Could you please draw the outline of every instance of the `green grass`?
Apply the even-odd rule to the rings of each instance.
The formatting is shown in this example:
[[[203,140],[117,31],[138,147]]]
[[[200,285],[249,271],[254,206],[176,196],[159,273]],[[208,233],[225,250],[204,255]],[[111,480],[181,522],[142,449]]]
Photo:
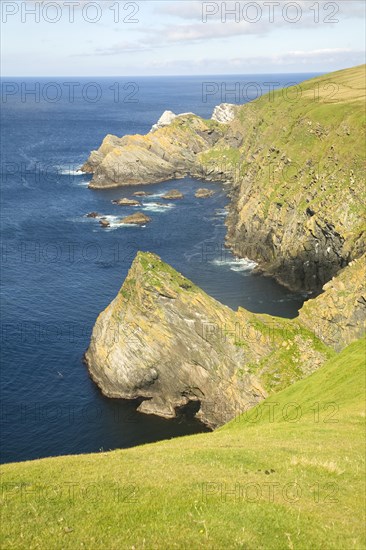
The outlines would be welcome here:
[[[215,550],[231,548],[258,549],[336,549],[365,549],[364,500],[365,339],[353,344],[307,378],[276,394],[215,432],[185,437],[130,449],[97,454],[54,458],[2,466],[2,548],[86,549],[192,549],[207,548]]]
[[[320,219],[332,220],[338,232],[344,233],[350,249],[353,245],[352,236],[365,218],[364,154],[365,118],[364,104],[365,94],[365,65],[322,76],[302,83],[299,87],[300,95],[296,101],[289,100],[284,91],[279,90],[240,107],[237,117],[230,125],[231,133],[242,135],[243,141],[239,148],[228,146],[228,136],[224,135],[211,150],[206,151],[200,155],[201,164],[209,171],[219,167],[230,175],[242,189],[242,204],[253,194],[252,184],[258,195],[258,216],[262,219],[277,216],[277,204],[296,212],[299,220],[305,219],[305,212],[309,203]]]

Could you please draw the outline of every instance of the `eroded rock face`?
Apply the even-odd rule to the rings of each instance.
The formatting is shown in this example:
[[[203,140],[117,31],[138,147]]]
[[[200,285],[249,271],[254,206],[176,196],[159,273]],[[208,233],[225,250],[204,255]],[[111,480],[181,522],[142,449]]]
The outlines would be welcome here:
[[[300,311],[299,320],[314,332],[324,342],[339,352],[347,345],[364,335],[366,326],[366,254],[362,257],[352,262],[335,277],[324,286],[323,293],[315,299],[307,301]]]
[[[216,140],[222,135],[222,125],[210,121],[206,121],[194,115],[187,114],[174,117],[170,125],[165,125],[146,135],[125,136],[121,138],[111,135],[107,135],[98,151],[93,151],[83,168],[85,172],[93,173],[93,179],[88,187],[98,189],[118,187],[126,185],[150,184],[183,177],[189,174],[201,174],[202,169],[197,157],[198,153],[211,147]]]
[[[97,319],[89,348],[84,356],[91,376],[107,397],[131,399],[143,398],[139,411],[169,418],[176,416],[179,411],[192,404],[196,407],[198,419],[212,427],[225,423],[241,411],[248,409],[266,397],[268,393],[286,386],[319,367],[329,356],[329,350],[307,330],[297,323],[268,316],[253,314],[241,309],[236,313],[210,297],[154,254],[138,253],[125,282],[116,298]]]

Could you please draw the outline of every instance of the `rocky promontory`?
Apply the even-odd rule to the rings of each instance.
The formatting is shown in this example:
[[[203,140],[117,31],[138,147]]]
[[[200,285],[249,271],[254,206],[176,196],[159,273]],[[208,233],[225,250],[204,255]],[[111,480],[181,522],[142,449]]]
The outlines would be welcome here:
[[[333,353],[312,332],[299,323],[265,315],[255,315],[241,308],[236,313],[212,298],[154,254],[139,252],[117,297],[98,317],[85,358],[90,374],[105,395],[110,397],[141,400],[139,411],[171,418],[183,412],[190,412],[210,427],[221,425],[237,414],[253,406],[273,391],[287,386],[318,368]]]
[[[212,120],[204,120],[194,115],[188,114],[173,118],[170,124],[161,126],[152,132],[144,136],[139,135],[119,137],[107,135],[98,151],[93,151],[83,167],[83,171],[93,173],[93,178],[89,187],[95,189],[100,189],[118,187],[126,185],[150,184],[183,177],[189,174],[198,174],[201,170],[197,155],[201,152],[210,148],[222,134],[224,125]]]

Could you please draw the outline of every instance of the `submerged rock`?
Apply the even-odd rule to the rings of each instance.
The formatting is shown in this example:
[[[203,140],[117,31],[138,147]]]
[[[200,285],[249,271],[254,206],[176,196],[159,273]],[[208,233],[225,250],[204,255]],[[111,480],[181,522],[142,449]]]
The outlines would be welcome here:
[[[141,203],[137,200],[125,198],[121,198],[123,199],[117,199],[112,201],[113,204],[115,204],[119,206],[141,206]]]
[[[105,219],[101,219],[99,222],[99,223],[103,228],[107,228],[110,227],[110,223],[109,221]]]
[[[144,191],[139,191],[132,194],[135,196],[142,197],[143,197],[151,195],[152,194]]]
[[[147,216],[143,213],[142,212],[138,212],[138,213],[128,216],[122,219],[121,219],[120,223],[131,224],[140,225],[144,225],[147,223],[151,222],[151,218]]]
[[[98,218],[100,215],[96,212],[91,212],[87,214],[86,217],[89,218]]]
[[[168,191],[163,197],[162,195],[162,199],[169,200],[174,200],[183,199],[184,197],[184,196],[179,190],[175,189]]]
[[[214,195],[215,193],[215,192],[206,188],[201,188],[196,191],[195,196],[197,198],[208,198]]]

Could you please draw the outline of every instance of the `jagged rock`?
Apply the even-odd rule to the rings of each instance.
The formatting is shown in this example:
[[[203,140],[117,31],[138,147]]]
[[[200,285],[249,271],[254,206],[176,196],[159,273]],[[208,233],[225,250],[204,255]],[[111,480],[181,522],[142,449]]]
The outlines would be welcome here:
[[[139,411],[172,418],[188,407],[195,407],[197,419],[212,427],[223,424],[240,412],[253,406],[271,392],[282,388],[318,368],[332,353],[312,333],[297,323],[265,315],[256,315],[240,308],[237,313],[212,298],[154,254],[140,252],[134,261],[125,282],[117,296],[97,319],[85,358],[90,374],[105,395],[114,398],[143,399]]]
[[[84,171],[93,173],[93,178],[88,187],[95,189],[112,188],[126,185],[159,183],[167,180],[181,178],[189,174],[201,175],[202,169],[198,157],[199,153],[210,148],[213,144],[222,134],[223,126],[212,121],[206,121],[197,116],[188,114],[177,116],[172,123],[144,136],[139,135],[119,137],[107,135],[98,151],[93,151],[83,168]]]
[[[112,200],[112,203],[117,205],[120,206],[141,206],[141,203],[137,200],[125,198],[120,199]]]
[[[196,191],[195,196],[197,198],[208,198],[214,195],[215,193],[215,192],[206,188],[201,188]]]
[[[145,225],[147,223],[151,222],[151,218],[147,216],[141,212],[139,212],[121,219],[120,223],[129,224],[141,225]]]
[[[170,125],[172,121],[176,118],[177,115],[173,112],[168,110],[166,110],[162,115],[156,124],[153,125],[150,131],[153,132],[165,126],[166,126]]]
[[[169,200],[174,200],[183,199],[184,197],[184,195],[178,190],[174,189],[169,191],[163,196],[162,195],[162,199]]]
[[[151,195],[151,193],[148,193],[144,191],[141,191],[133,193],[134,196],[143,197]]]
[[[91,212],[87,214],[86,217],[89,218],[98,218],[99,216],[100,215],[96,212]]]
[[[227,124],[231,122],[235,117],[238,110],[238,106],[234,104],[223,103],[217,106],[216,106],[213,112],[212,119],[220,123]]]

